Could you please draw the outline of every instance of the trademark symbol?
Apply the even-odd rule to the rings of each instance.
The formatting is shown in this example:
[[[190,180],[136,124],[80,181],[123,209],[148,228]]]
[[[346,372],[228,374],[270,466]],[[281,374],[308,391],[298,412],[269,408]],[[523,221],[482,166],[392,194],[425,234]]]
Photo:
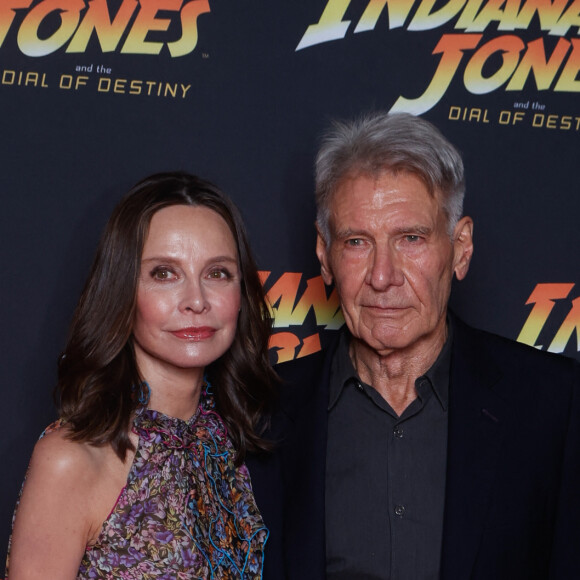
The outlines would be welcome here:
[[[204,59],[208,59],[210,55],[208,54],[210,53],[204,52],[202,54],[202,58]]]

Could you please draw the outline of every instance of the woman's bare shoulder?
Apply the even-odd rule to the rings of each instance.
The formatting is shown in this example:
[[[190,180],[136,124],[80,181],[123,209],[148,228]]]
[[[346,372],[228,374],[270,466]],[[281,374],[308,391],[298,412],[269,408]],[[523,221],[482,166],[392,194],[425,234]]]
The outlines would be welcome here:
[[[70,430],[64,424],[47,430],[34,449],[14,521],[10,559],[10,577],[43,578],[48,577],[71,578],[75,577],[94,524],[92,500],[103,450],[67,438]]]
[[[85,442],[72,441],[70,427],[60,422],[50,426],[35,446],[14,522],[10,560],[10,578],[15,571],[16,577],[37,578],[74,578],[87,545],[96,539],[122,488],[125,484],[132,457],[121,461],[110,445],[95,446]]]
[[[96,447],[86,443],[75,441],[70,438],[71,432],[69,427],[65,424],[59,423],[50,426],[36,444],[32,456],[27,479],[34,477],[41,477],[52,484],[62,484],[69,480],[71,484],[80,482],[84,480],[88,482],[94,481],[94,474],[99,471],[109,454],[108,446]]]

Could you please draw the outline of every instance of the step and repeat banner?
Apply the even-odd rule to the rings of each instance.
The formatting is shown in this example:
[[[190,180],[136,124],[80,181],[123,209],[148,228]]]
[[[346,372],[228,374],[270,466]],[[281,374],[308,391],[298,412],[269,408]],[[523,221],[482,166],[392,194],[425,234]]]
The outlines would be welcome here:
[[[183,169],[214,181],[237,202],[245,218],[275,317],[272,357],[277,362],[316,353],[343,324],[335,293],[323,286],[314,252],[313,160],[320,135],[332,119],[347,119],[374,110],[408,111],[434,122],[464,154],[467,178],[466,212],[475,220],[475,255],[468,278],[454,287],[452,306],[468,322],[541,349],[579,358],[580,298],[579,220],[580,216],[580,5],[574,0],[298,0],[292,2],[213,0],[0,0],[0,235],[2,239],[1,408],[0,557],[3,561],[13,506],[35,439],[55,415],[52,399],[57,357],[64,344],[68,324],[105,221],[119,198],[138,180],[157,171]]]

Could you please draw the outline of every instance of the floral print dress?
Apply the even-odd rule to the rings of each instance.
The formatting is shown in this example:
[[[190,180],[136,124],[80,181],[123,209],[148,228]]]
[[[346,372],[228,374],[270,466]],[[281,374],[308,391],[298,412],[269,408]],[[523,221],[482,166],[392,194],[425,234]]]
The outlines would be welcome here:
[[[213,398],[204,394],[196,414],[188,422],[145,408],[139,411],[134,421],[133,431],[140,437],[127,481],[96,542],[87,547],[78,575],[79,579],[119,578],[128,580],[211,579],[260,579],[262,575],[263,553],[268,534],[253,497],[249,474],[245,465],[236,468],[233,461],[235,453],[222,420],[213,409]]]

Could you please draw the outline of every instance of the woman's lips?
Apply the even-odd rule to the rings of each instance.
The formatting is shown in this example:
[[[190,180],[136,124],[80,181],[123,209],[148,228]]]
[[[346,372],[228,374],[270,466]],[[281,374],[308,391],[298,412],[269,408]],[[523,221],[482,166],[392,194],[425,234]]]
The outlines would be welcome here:
[[[198,341],[207,339],[212,337],[215,333],[216,329],[212,327],[189,327],[170,332],[178,338],[186,340]]]

